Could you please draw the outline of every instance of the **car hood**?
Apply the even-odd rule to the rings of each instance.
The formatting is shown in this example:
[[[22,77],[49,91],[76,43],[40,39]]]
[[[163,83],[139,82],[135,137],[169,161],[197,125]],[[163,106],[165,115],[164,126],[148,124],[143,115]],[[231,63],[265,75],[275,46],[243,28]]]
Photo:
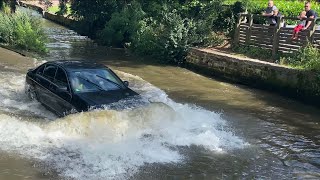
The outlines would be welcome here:
[[[80,93],[78,94],[79,98],[80,98],[89,104],[89,106],[94,107],[98,107],[102,105],[106,105],[117,102],[121,100],[125,99],[138,95],[137,93],[128,88],[129,89],[118,90],[108,91],[90,92],[84,93]]]

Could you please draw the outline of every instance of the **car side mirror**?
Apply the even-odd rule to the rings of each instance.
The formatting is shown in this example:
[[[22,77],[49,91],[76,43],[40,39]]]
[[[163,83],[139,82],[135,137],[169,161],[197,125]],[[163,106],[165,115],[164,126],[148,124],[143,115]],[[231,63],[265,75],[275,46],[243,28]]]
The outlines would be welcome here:
[[[129,82],[128,81],[124,81],[124,84],[127,88],[129,86]]]

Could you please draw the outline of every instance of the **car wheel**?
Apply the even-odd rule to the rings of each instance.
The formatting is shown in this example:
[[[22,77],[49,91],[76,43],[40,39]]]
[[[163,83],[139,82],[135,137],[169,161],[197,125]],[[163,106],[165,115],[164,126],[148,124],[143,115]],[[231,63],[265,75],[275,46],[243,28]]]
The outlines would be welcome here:
[[[35,91],[35,88],[32,86],[28,84],[26,86],[26,92],[28,96],[31,100],[38,100],[37,95]]]

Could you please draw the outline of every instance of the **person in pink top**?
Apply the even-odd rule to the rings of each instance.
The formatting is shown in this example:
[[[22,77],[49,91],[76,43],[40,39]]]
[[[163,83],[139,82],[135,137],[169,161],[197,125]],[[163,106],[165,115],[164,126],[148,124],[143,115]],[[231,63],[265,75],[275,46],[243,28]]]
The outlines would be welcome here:
[[[298,17],[300,20],[300,21],[297,26],[295,26],[293,30],[292,39],[294,40],[298,38],[298,33],[305,28],[306,21],[305,18],[307,18],[306,13],[306,11],[302,11]]]

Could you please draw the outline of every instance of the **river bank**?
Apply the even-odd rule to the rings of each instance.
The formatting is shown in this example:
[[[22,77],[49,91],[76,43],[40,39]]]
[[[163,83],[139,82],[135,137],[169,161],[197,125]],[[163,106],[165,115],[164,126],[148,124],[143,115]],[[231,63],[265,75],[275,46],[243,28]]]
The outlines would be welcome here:
[[[242,84],[261,89],[270,91],[308,103],[318,106],[320,105],[320,89],[319,72],[303,70],[268,62],[262,61],[255,59],[244,57],[234,55],[216,50],[208,49],[203,49],[191,48],[186,60],[187,68],[192,69],[200,73],[215,77],[219,77],[228,80],[228,81]]]
[[[1,70],[8,69],[17,69],[17,70],[26,72],[27,69],[33,67],[35,62],[36,61],[32,58],[27,56],[25,56],[17,52],[15,52],[11,50],[0,47],[0,68]]]
[[[20,4],[20,6],[26,7],[34,10],[42,14],[43,18],[45,18],[54,22],[61,25],[74,29],[77,23],[78,22],[66,16],[62,16],[45,11],[44,5],[41,5],[37,2],[39,1],[21,1]],[[58,5],[59,3],[59,1],[55,1],[54,0],[53,5]]]

